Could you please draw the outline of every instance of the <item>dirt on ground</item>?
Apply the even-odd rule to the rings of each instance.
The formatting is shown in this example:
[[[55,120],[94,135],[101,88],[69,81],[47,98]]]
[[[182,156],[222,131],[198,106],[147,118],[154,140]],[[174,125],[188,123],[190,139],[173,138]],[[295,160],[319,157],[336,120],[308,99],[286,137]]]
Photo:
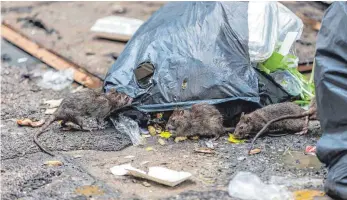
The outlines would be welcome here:
[[[125,133],[118,133],[111,125],[105,130],[89,132],[75,131],[65,131],[59,128],[59,124],[52,125],[50,129],[39,138],[42,144],[57,155],[53,158],[41,152],[33,142],[32,137],[39,128],[21,127],[16,124],[16,119],[29,118],[37,121],[48,116],[44,114],[47,106],[42,105],[43,100],[58,99],[62,98],[73,90],[75,85],[62,91],[47,90],[38,87],[35,81],[25,80],[20,83],[23,68],[2,63],[1,79],[1,156],[2,195],[3,199],[91,199],[155,199],[231,199],[227,192],[228,183],[237,172],[248,171],[257,174],[262,180],[267,181],[273,176],[277,176],[289,178],[306,178],[323,180],[326,170],[319,162],[315,156],[303,155],[304,150],[307,145],[315,145],[320,135],[317,123],[312,122],[308,136],[289,135],[282,137],[263,137],[257,141],[256,148],[262,149],[259,154],[249,156],[246,154],[249,144],[233,144],[227,141],[227,134],[214,143],[214,154],[196,153],[195,149],[205,146],[207,139],[187,140],[176,143],[171,138],[165,139],[166,145],[158,144],[158,137],[148,137],[145,145],[137,146],[132,146],[130,139]],[[130,163],[135,167],[142,169],[153,166],[160,166],[179,171],[191,172],[192,176],[188,181],[174,187],[163,186],[154,182],[128,176],[115,176],[109,171],[112,166]],[[322,190],[322,184],[314,185],[308,182],[301,186],[292,185],[291,190],[306,188]],[[43,164],[50,160],[57,160],[63,162],[63,166],[48,166]],[[147,147],[153,147],[152,151],[148,151]]]

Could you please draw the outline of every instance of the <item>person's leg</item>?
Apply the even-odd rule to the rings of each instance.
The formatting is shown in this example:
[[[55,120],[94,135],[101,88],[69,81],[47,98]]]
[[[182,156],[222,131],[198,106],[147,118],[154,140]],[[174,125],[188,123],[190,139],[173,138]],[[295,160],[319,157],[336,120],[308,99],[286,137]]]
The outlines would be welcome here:
[[[315,60],[315,70],[314,75],[316,91],[316,96],[319,119],[321,123],[321,127],[323,134],[317,145],[317,155],[320,161],[324,163],[328,166],[328,172],[327,179],[325,183],[325,189],[328,195],[336,199],[347,199],[347,2],[334,2],[329,8],[325,14],[322,23],[321,29],[318,34],[316,47],[317,49]]]

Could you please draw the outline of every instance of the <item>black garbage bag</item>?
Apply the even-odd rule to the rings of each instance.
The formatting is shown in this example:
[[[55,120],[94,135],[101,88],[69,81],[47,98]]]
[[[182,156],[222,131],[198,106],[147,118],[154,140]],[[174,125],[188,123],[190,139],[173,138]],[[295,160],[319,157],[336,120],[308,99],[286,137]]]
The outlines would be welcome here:
[[[251,107],[247,103],[252,104],[254,108],[287,100],[291,96],[268,76],[261,73],[253,67],[256,61],[262,61],[271,55],[278,40],[284,39],[285,33],[291,30],[302,31],[302,22],[293,14],[281,4],[274,2],[262,5],[260,10],[253,4],[252,9],[263,17],[263,21],[253,16],[252,20],[259,20],[253,25],[262,25],[263,29],[259,29],[259,33],[251,40],[249,35],[250,29],[248,25],[249,2],[175,2],[167,4],[153,14],[151,18],[140,27],[126,46],[123,52],[109,70],[104,82],[104,87],[107,92],[112,87],[133,97],[134,101],[133,105],[140,111],[148,112],[167,111],[179,107],[187,108],[196,103],[203,102],[233,107],[227,115],[232,116],[245,109],[244,108],[234,109],[240,106],[240,101],[246,102],[245,107]],[[266,34],[258,40],[253,39],[260,34]],[[277,18],[286,15],[280,22]],[[261,39],[269,40],[266,43]],[[257,58],[261,56],[262,60]]]
[[[347,199],[347,117],[346,113],[347,107],[347,2],[334,2],[327,10],[323,19],[321,28],[317,38],[315,64],[315,72],[314,76],[316,91],[316,97],[319,117],[323,134],[317,145],[317,155],[320,160],[328,166],[329,170],[325,186],[326,192],[335,199]]]

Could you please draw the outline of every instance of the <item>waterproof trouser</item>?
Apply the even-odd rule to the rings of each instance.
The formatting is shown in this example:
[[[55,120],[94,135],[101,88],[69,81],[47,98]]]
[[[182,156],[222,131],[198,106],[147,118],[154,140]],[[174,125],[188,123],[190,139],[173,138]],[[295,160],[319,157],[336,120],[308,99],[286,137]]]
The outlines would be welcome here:
[[[328,168],[328,172],[327,179],[325,183],[325,190],[328,195],[335,199],[347,199],[347,2],[334,2],[327,10],[322,21],[322,25],[317,37],[314,76],[318,113],[320,120],[322,132],[323,134],[317,145],[317,155],[320,161],[326,164]]]

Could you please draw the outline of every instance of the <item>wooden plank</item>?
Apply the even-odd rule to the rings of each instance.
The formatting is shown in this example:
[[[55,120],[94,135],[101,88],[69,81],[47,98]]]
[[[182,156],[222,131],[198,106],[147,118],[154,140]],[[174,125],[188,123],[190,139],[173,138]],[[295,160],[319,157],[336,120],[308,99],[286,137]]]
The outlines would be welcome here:
[[[84,70],[80,67],[73,63],[49,50],[46,49],[42,46],[32,41],[23,35],[17,32],[9,25],[3,23],[1,26],[1,36],[7,40],[25,51],[50,66],[58,70],[64,70],[70,68],[74,69],[74,80],[79,83],[87,87],[92,88],[98,88],[102,86],[102,81],[98,78]]]
[[[307,72],[312,71],[312,65],[299,65],[298,68],[299,71],[302,72]]]

